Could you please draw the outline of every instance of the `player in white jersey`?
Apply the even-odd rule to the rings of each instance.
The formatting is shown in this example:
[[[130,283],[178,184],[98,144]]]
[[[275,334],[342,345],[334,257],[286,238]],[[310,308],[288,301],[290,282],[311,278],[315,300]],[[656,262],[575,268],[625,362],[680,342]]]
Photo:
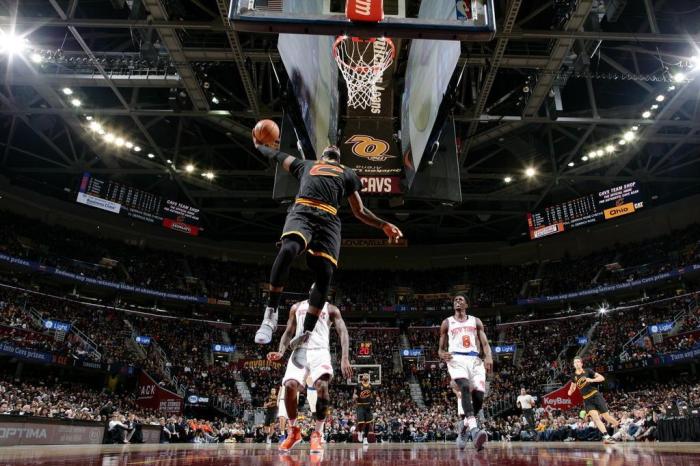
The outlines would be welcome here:
[[[492,372],[493,364],[490,345],[484,331],[484,326],[480,319],[466,314],[469,304],[468,298],[463,295],[456,295],[453,300],[454,315],[444,320],[440,327],[439,357],[446,362],[451,379],[457,386],[461,395],[461,403],[464,414],[463,427],[457,440],[458,446],[463,447],[466,443],[467,430],[469,431],[477,451],[482,450],[488,435],[483,431],[478,429],[476,417],[483,405],[486,377],[486,372]],[[480,349],[484,356],[484,360],[480,360]]]
[[[307,377],[316,391],[317,399],[315,403],[316,426],[310,441],[312,453],[322,451],[323,447],[321,439],[328,409],[330,404],[329,383],[333,376],[329,347],[330,326],[334,325],[339,336],[342,354],[341,359],[341,370],[345,378],[351,378],[353,373],[349,358],[349,337],[346,326],[340,312],[336,306],[326,303],[322,309],[314,329],[305,341],[291,353],[283,380],[285,388],[285,406],[289,422],[289,431],[285,441],[280,444],[279,449],[284,452],[291,450],[302,439],[300,429],[296,424],[299,391],[307,384]],[[281,359],[291,340],[305,331],[303,325],[309,306],[309,301],[302,301],[294,304],[290,310],[288,322],[277,352],[268,353],[268,359],[273,361]]]

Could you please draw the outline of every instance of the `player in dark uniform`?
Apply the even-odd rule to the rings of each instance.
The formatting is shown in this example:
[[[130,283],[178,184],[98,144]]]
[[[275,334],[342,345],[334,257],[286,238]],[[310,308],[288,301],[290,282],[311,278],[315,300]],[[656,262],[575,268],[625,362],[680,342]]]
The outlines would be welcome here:
[[[278,397],[276,389],[273,387],[270,392],[268,399],[263,406],[266,408],[265,421],[264,423],[266,436],[267,436],[266,440],[269,445],[271,443],[272,435],[277,417],[278,405]]]
[[[356,417],[357,425],[356,430],[358,433],[358,441],[362,441],[366,446],[368,443],[368,435],[373,422],[373,416],[371,410],[373,402],[375,398],[368,374],[361,375],[361,383],[356,387],[353,395],[356,405]]]
[[[577,388],[581,391],[584,404],[584,409],[594,422],[603,436],[604,443],[615,443],[613,439],[608,435],[607,430],[600,417],[602,417],[611,425],[615,428],[619,427],[619,422],[610,414],[606,403],[603,397],[598,390],[598,384],[605,380],[603,376],[591,369],[587,369],[583,368],[583,362],[580,357],[576,357],[573,361],[575,370],[573,378],[567,394],[571,397]]]
[[[341,222],[337,215],[338,207],[343,199],[347,197],[354,216],[364,223],[382,230],[391,241],[398,241],[403,235],[396,226],[377,217],[363,205],[359,192],[362,188],[361,181],[355,172],[339,163],[340,151],[335,145],[327,147],[318,161],[302,160],[259,143],[254,137],[255,147],[267,158],[278,163],[300,181],[300,187],[294,204],[288,212],[281,239],[280,249],[272,268],[270,279],[270,294],[263,321],[255,336],[255,343],[269,344],[277,326],[279,305],[293,259],[304,251],[308,252],[307,263],[314,274],[315,282],[309,296],[309,308],[304,321],[304,333],[290,342],[290,348],[295,349],[301,342],[306,340],[314,328],[329,291],[332,276],[337,266],[340,249],[341,233]]]

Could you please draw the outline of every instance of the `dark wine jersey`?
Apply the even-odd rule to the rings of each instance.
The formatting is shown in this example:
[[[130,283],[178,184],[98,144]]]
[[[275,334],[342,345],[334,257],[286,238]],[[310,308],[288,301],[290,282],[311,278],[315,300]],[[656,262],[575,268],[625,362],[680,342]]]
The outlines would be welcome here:
[[[316,200],[332,206],[337,209],[343,199],[362,189],[361,181],[355,171],[338,163],[321,161],[307,161],[296,158],[290,167],[290,173],[300,181],[300,188],[296,197]]]
[[[578,388],[581,392],[583,399],[587,399],[593,396],[598,393],[597,386],[599,384],[586,382],[585,378],[591,378],[591,379],[595,377],[595,371],[589,368],[590,369],[583,369],[583,373],[577,375],[574,371],[573,382]]]
[[[276,408],[277,406],[278,400],[278,396],[279,395],[270,393],[268,397],[268,401],[267,404],[268,408]]]
[[[373,388],[370,384],[365,385],[361,383],[361,384],[356,387],[356,393],[358,397],[356,402],[358,406],[367,406],[371,405],[371,404],[374,399]]]

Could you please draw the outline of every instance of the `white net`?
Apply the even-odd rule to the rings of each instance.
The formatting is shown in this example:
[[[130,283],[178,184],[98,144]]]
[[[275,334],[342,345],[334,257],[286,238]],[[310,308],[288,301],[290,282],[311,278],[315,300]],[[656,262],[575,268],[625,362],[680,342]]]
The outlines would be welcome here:
[[[367,109],[378,95],[377,84],[381,81],[384,71],[392,65],[396,53],[394,43],[389,38],[381,38],[361,39],[357,37],[339,36],[334,45],[334,57],[346,83],[348,95],[348,105],[352,108]]]

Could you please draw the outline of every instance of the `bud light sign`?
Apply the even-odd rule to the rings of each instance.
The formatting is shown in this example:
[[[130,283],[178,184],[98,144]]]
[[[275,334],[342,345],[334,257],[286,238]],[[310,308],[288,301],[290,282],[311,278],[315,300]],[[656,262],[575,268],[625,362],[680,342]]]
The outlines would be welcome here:
[[[72,324],[53,320],[45,320],[44,323],[44,328],[60,332],[69,332]]]
[[[420,357],[424,354],[422,349],[405,349],[403,350],[402,351],[402,356],[405,357]]]
[[[151,337],[149,336],[136,336],[135,339],[136,343],[140,344],[141,345],[146,346],[150,345],[151,341]]]
[[[648,328],[650,334],[663,333],[667,333],[671,331],[675,323],[671,322],[661,322],[663,323],[659,323],[652,325],[651,324]]]
[[[577,343],[579,346],[583,346],[587,344],[588,342],[588,338],[585,336],[581,336],[577,338]]]
[[[494,352],[498,354],[509,353],[514,353],[516,349],[516,345],[503,345],[501,346],[495,346],[494,348]]]
[[[234,345],[220,344],[212,344],[212,351],[218,353],[234,353],[236,350],[236,346]]]

